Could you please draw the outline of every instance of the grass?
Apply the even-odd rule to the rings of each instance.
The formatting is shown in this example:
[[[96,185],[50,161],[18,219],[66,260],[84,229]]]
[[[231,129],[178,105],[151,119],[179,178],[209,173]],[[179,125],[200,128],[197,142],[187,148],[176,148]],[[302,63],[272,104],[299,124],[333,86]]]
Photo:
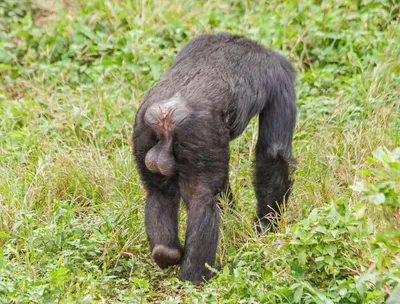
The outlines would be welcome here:
[[[131,0],[49,1],[28,2],[4,0],[0,7],[0,303],[297,303],[383,303],[400,280],[399,206],[400,202],[400,130],[400,45],[399,6],[393,1],[219,1],[135,1]],[[178,268],[160,271],[149,256],[143,221],[144,193],[132,160],[130,139],[134,117],[143,95],[166,71],[182,45],[198,33],[228,31],[253,38],[287,56],[299,72],[296,86],[299,112],[294,144],[294,153],[298,160],[294,189],[279,231],[275,234],[257,236],[254,232],[255,199],[251,183],[253,157],[257,134],[257,119],[253,120],[240,138],[231,143],[230,180],[238,202],[236,209],[223,211],[219,249],[217,261],[225,266],[212,281],[200,288],[176,280]],[[181,211],[181,230],[183,234],[185,214]]]

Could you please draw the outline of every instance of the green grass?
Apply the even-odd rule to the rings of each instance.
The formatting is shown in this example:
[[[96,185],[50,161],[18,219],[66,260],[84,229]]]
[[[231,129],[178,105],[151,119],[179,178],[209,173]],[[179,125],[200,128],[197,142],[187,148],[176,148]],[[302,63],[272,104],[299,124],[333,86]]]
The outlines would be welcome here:
[[[0,2],[0,303],[330,303],[383,303],[400,280],[400,149],[400,73],[400,8],[395,1],[165,1],[101,0],[79,1],[43,1],[33,2],[7,0]],[[208,284],[198,287],[177,280],[178,268],[160,271],[149,256],[143,221],[144,193],[132,159],[130,138],[134,116],[144,94],[167,70],[182,45],[197,34],[224,30],[248,36],[286,55],[297,68],[298,121],[294,141],[294,153],[298,160],[294,189],[278,233],[258,236],[253,227],[255,200],[251,182],[253,157],[257,134],[257,120],[253,119],[243,135],[231,144],[230,180],[238,203],[235,210],[224,208],[217,262],[226,266]],[[183,237],[185,213],[181,211],[181,231]]]

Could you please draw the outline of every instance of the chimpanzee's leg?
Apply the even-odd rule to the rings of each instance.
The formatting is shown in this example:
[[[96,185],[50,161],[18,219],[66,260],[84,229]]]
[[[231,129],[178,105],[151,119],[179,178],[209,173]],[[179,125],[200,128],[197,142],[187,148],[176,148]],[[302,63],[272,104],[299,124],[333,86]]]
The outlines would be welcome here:
[[[181,259],[183,250],[178,237],[178,215],[180,199],[180,195],[177,176],[168,177],[152,173],[146,168],[145,161],[146,154],[156,143],[156,139],[152,130],[137,119],[134,135],[134,153],[138,170],[144,183],[147,194],[145,210],[145,220],[146,232],[149,240],[151,253],[156,262],[162,269],[179,263]]]
[[[177,264],[180,262],[182,255],[182,250],[178,236],[178,215],[180,198],[178,185],[176,181],[167,182],[161,187],[148,187],[147,192],[147,196],[145,210],[145,221],[146,231],[150,243],[150,247],[152,255],[157,264],[162,268]]]
[[[295,124],[295,109],[294,96],[291,89],[287,95],[284,95],[285,99],[280,99],[281,103],[275,103],[261,113],[259,117],[259,136],[256,148],[255,190],[258,203],[257,216],[260,221],[263,225],[257,225],[258,232],[262,232],[262,226],[268,229],[273,230],[280,218],[282,208],[284,207],[282,203],[289,197],[291,182],[290,175],[294,161],[292,154],[292,137]]]
[[[195,284],[199,284],[208,279],[213,275],[206,267],[206,263],[213,267],[214,265],[217,248],[219,231],[219,210],[217,204],[216,189],[210,185],[199,183],[193,181],[193,185],[186,184],[182,186],[187,189],[190,188],[188,197],[183,196],[187,206],[187,233],[185,243],[185,251],[181,266],[181,280],[188,280]]]
[[[291,184],[289,177],[289,163],[283,156],[279,155],[274,156],[270,154],[260,145],[258,145],[256,160],[256,178],[255,183],[256,187],[257,207],[257,214],[258,218],[265,228],[273,231],[280,218],[283,201],[287,199],[290,193],[289,189]],[[262,232],[262,226],[258,224],[257,229],[258,232]]]
[[[229,141],[228,132],[216,118],[211,117],[209,122],[206,116],[199,122],[192,122],[196,126],[195,130],[200,130],[194,133],[179,133],[179,150],[177,161],[179,168],[179,183],[182,197],[187,207],[187,228],[184,254],[181,265],[181,280],[188,280],[195,284],[199,284],[212,277],[212,272],[206,267],[207,263],[213,268],[217,249],[219,230],[219,220],[218,195],[223,191],[228,180],[229,150]]]

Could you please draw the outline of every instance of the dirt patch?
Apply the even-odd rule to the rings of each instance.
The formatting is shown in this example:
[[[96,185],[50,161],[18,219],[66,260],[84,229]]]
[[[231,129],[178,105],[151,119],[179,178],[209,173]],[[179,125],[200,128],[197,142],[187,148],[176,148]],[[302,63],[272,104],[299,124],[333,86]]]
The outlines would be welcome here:
[[[33,0],[32,2],[34,6],[39,9],[34,16],[34,22],[40,25],[43,25],[56,20],[60,17],[58,16],[71,15],[76,14],[80,9],[80,4],[78,0]]]

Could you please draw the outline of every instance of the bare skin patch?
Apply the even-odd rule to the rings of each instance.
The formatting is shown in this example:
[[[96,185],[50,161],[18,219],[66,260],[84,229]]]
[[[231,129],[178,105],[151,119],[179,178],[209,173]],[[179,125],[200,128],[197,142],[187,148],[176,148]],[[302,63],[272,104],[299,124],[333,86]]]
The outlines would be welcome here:
[[[153,128],[153,129],[160,137],[165,138],[172,135],[176,127],[183,123],[188,116],[189,115],[189,111],[182,100],[178,97],[174,97],[174,98],[164,101],[159,102],[154,104],[148,108],[144,117],[146,123]]]
[[[167,176],[172,176],[175,172],[175,167],[176,163],[172,152],[173,136],[176,127],[183,123],[189,114],[189,111],[182,100],[177,95],[174,98],[154,104],[147,109],[144,117],[146,124],[150,126],[156,134],[160,141],[146,154],[145,163],[148,170],[153,173],[158,173]]]

